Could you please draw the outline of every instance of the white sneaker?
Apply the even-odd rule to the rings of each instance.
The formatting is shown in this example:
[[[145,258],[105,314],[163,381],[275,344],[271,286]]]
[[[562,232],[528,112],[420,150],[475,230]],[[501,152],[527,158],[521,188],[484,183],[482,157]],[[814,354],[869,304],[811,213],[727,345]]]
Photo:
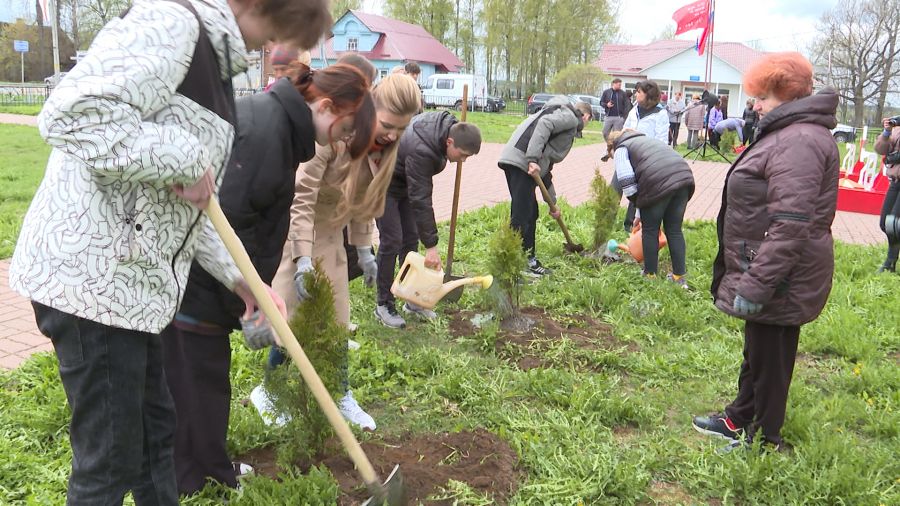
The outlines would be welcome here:
[[[344,397],[339,401],[338,406],[340,411],[346,420],[351,423],[356,425],[365,430],[373,431],[377,428],[374,419],[361,408],[353,397],[352,391],[347,391]]]
[[[355,334],[358,329],[358,324],[352,322],[348,324],[348,329],[351,335],[355,335]]]
[[[251,391],[250,400],[259,413],[265,424],[268,426],[274,425],[278,427],[283,427],[292,419],[286,414],[276,415],[273,403],[268,393],[261,383]]]
[[[437,318],[436,314],[433,310],[424,308],[409,302],[405,302],[402,308],[404,312],[417,315],[422,318],[429,320],[433,320]]]
[[[348,349],[351,350],[355,350],[353,351],[360,349],[361,345],[357,342],[351,339],[348,339]]]

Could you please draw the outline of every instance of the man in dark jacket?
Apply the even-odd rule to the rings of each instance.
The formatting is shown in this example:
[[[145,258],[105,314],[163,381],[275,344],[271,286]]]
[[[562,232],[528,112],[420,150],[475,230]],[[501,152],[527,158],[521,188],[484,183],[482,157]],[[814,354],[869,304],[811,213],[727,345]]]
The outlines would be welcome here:
[[[533,114],[519,125],[502,151],[498,165],[505,173],[512,201],[510,225],[522,235],[523,247],[528,257],[530,275],[541,276],[551,272],[536,259],[535,244],[536,221],[538,217],[538,206],[535,196],[536,183],[534,176],[540,176],[555,203],[556,198],[551,173],[554,164],[562,161],[568,154],[578,133],[591,118],[592,113],[591,106],[581,101],[573,107],[565,96],[555,96],[538,112]]]
[[[626,116],[631,107],[625,91],[621,89],[622,81],[618,77],[612,81],[611,88],[604,91],[601,97],[600,101],[606,112],[606,116],[604,121],[603,134],[604,140],[608,140],[610,132],[622,130]]]
[[[406,324],[395,308],[393,295],[390,291],[398,261],[402,262],[410,251],[416,251],[420,240],[426,248],[425,263],[428,268],[440,270],[441,258],[437,250],[438,234],[432,205],[433,177],[444,169],[448,162],[463,162],[480,151],[481,137],[479,129],[472,124],[459,122],[450,112],[427,112],[416,116],[401,138],[394,174],[387,192],[384,214],[376,221],[379,232],[377,294],[376,315],[385,326],[402,329]],[[403,310],[428,318],[436,316],[433,312],[406,302]]]
[[[175,446],[176,473],[179,492],[185,495],[200,490],[209,478],[234,488],[236,473],[228,456],[226,442],[231,396],[229,375],[231,355],[229,336],[233,330],[242,328],[240,317],[244,310],[244,303],[195,261],[192,265],[183,300],[173,322],[162,333],[166,375],[178,416]],[[279,79],[269,92],[238,100],[236,106],[239,128],[233,157],[226,171],[219,193],[222,208],[264,282],[271,283],[279,265],[288,231],[296,167],[315,155],[315,140],[312,113],[302,96],[288,79]],[[246,338],[254,339],[253,329],[244,328]]]

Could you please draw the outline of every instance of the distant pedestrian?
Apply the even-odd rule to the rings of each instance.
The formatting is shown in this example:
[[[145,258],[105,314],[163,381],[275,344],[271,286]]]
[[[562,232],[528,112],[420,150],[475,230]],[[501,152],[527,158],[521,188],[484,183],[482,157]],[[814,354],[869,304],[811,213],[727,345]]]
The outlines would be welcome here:
[[[654,81],[644,80],[635,84],[635,107],[631,109],[623,125],[623,129],[632,129],[643,133],[649,137],[659,140],[668,145],[669,125],[669,118],[665,108],[660,102],[661,95],[659,86]]]
[[[739,141],[743,144],[744,137],[743,130],[745,126],[744,120],[739,118],[729,118],[718,122],[714,128],[714,130],[718,138],[721,139],[721,136],[727,131],[733,131],[737,134]]]
[[[682,120],[682,114],[685,109],[685,104],[680,91],[679,91],[674,94],[674,98],[666,102],[666,108],[669,120],[669,142],[673,148],[676,148],[678,143],[678,137]]]
[[[743,119],[745,123],[743,129],[743,134],[742,145],[754,142],[755,137],[755,132],[756,126],[759,120],[759,113],[754,109],[754,100],[750,99],[746,102],[746,107],[743,113]]]
[[[887,257],[877,272],[896,272],[896,265],[900,251],[900,159],[900,127],[896,123],[897,117],[883,119],[883,131],[876,141],[874,148],[876,153],[886,156],[885,165],[885,172],[890,181],[890,185],[885,196],[880,217],[880,225],[888,240],[888,250]]]
[[[622,130],[626,115],[630,105],[625,91],[621,89],[622,83],[622,79],[616,78],[612,81],[611,87],[603,92],[601,96],[601,103],[606,112],[604,123],[603,132],[604,140],[608,139],[610,132]]]
[[[718,123],[724,119],[721,109],[721,104],[718,100],[714,107],[708,111],[707,138],[713,146],[718,146],[719,140],[719,135],[716,133],[715,128]]]
[[[705,105],[701,102],[701,98],[699,94],[693,94],[691,104],[687,106],[683,113],[685,127],[688,129],[688,135],[687,144],[689,149],[693,149],[698,145],[699,139],[699,132],[703,129],[705,120],[706,110]]]

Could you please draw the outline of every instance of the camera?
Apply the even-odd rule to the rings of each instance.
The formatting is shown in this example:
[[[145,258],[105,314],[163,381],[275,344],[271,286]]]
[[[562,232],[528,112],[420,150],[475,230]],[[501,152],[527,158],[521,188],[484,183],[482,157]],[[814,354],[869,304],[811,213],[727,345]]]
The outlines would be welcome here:
[[[900,165],[900,151],[895,151],[886,155],[884,161],[885,165]]]
[[[900,115],[896,116],[895,116],[888,119],[888,122],[892,128],[893,127],[900,126]]]

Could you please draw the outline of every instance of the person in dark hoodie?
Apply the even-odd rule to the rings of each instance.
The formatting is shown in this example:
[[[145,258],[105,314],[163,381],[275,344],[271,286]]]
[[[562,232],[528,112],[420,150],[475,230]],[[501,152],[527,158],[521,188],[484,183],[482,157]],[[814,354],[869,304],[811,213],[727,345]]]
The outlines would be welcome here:
[[[528,257],[528,274],[535,276],[547,275],[551,272],[536,258],[535,237],[538,207],[535,195],[536,183],[534,176],[539,174],[555,203],[556,198],[551,173],[554,164],[562,161],[570,151],[576,137],[590,119],[592,114],[591,106],[581,101],[573,107],[565,96],[555,96],[538,112],[533,114],[519,125],[502,151],[498,166],[504,171],[512,200],[510,226],[521,234],[524,249]]]
[[[726,451],[759,438],[767,448],[780,449],[783,444],[781,434],[801,326],[816,319],[825,306],[831,289],[834,269],[834,248],[831,228],[836,212],[840,158],[830,130],[836,126],[837,93],[829,87],[813,96],[813,66],[799,53],[768,53],[750,67],[744,75],[744,88],[756,98],[755,108],[760,113],[759,136],[737,159],[727,173],[717,225],[719,248],[714,264],[711,290],[717,309],[745,321],[743,361],[739,372],[737,396],[721,413],[693,418],[693,426],[698,432],[732,440]]]
[[[225,174],[219,196],[222,208],[264,282],[271,283],[279,265],[288,231],[295,175],[298,165],[311,159],[316,153],[315,144],[328,145],[341,139],[353,139],[349,149],[355,158],[363,156],[373,137],[375,110],[369,91],[369,79],[352,66],[336,65],[313,73],[308,69],[293,83],[287,77],[276,81],[270,91],[239,100],[236,106],[239,129],[233,157]],[[231,398],[229,373],[231,356],[229,333],[242,327],[247,345],[255,350],[275,343],[274,334],[256,311],[249,319],[240,318],[243,307],[242,301],[195,261],[191,268],[183,300],[173,322],[162,333],[165,372],[176,410],[175,465],[178,490],[182,495],[200,491],[210,479],[235,488],[237,472],[227,453],[226,440]]]
[[[390,291],[398,261],[402,263],[409,252],[416,251],[420,240],[426,248],[425,266],[438,271],[441,267],[441,257],[437,250],[438,236],[432,201],[434,176],[444,170],[448,162],[463,162],[469,157],[479,153],[481,146],[481,132],[474,124],[460,122],[448,111],[424,113],[416,116],[401,138],[395,171],[388,190],[383,214],[376,222],[379,232],[380,242],[377,252],[377,304],[374,315],[385,325],[394,328],[404,328],[406,322],[396,310],[394,296]],[[404,311],[429,319],[436,317],[434,312],[406,302],[403,307]]]
[[[686,246],[682,225],[687,204],[693,194],[695,186],[691,169],[687,162],[675,151],[642,133],[630,130],[611,133],[607,152],[614,153],[615,172],[613,176],[612,185],[620,194],[624,194],[636,208],[637,216],[634,220],[634,225],[642,224],[641,228],[644,257],[643,275],[655,278],[658,269],[659,239],[659,229],[663,226],[669,245],[673,270],[666,278],[687,289],[686,275]]]

